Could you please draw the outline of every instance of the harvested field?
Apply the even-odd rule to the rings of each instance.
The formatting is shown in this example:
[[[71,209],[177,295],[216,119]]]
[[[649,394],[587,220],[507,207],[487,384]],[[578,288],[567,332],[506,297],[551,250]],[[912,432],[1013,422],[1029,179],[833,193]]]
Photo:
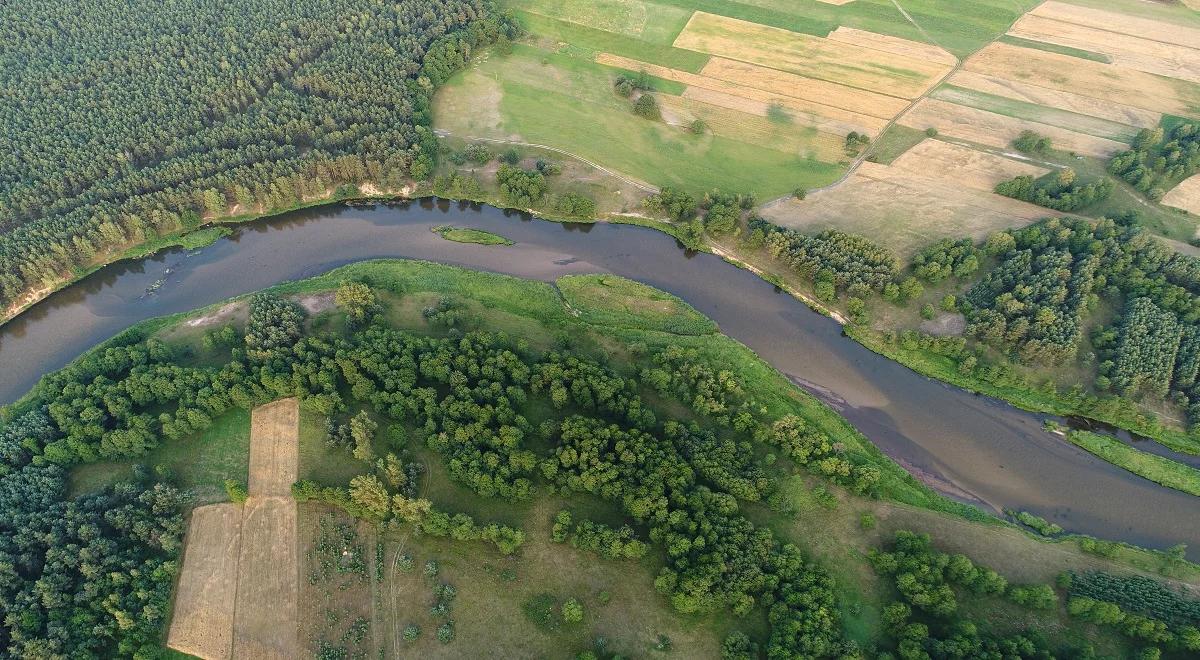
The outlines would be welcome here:
[[[1075,24],[1030,14],[1021,18],[1008,33],[1013,36],[1090,51],[1108,56],[1113,63],[1141,71],[1200,83],[1200,40],[1188,47]],[[1169,29],[1173,26],[1163,26]]]
[[[1133,16],[1128,14],[1074,5],[1052,0],[1034,9],[1031,13],[1036,16],[1072,23],[1083,26],[1194,48],[1200,43],[1200,29],[1175,25],[1152,19]]]
[[[1038,177],[1048,172],[1047,168],[1011,159],[963,146],[934,139],[926,139],[896,159],[887,169],[915,176],[940,178],[991,194],[996,184],[1023,175]]]
[[[958,63],[958,59],[952,54],[936,46],[844,26],[840,26],[827,35],[828,39],[902,56],[921,59],[953,66]]]
[[[223,504],[197,508],[190,524],[168,640],[168,646],[203,658],[291,659],[299,656],[297,603],[298,585],[296,546],[297,534],[296,505],[290,494],[290,485],[296,480],[298,459],[298,402],[287,398],[255,409],[252,413],[250,448],[249,497],[243,505]]]
[[[1181,209],[1193,214],[1200,215],[1200,173],[1181,182],[1171,190],[1167,194],[1162,200],[1163,205]]]
[[[253,497],[264,497],[275,496],[290,497],[292,484],[297,480],[298,466],[298,434],[299,414],[297,402],[293,399],[284,399],[254,409],[252,413],[251,444],[249,470],[249,494]]]
[[[827,4],[834,5],[838,6],[848,4],[856,0],[817,0],[820,2]],[[1200,2],[1200,0],[1196,0],[1194,1]]]
[[[702,70],[703,75],[784,96],[802,99],[874,117],[889,119],[903,111],[909,105],[905,100],[882,94],[785,72],[770,68],[714,56]]]
[[[1063,91],[1051,89],[1020,81],[962,70],[955,73],[947,82],[952,85],[1048,107],[1107,120],[1140,128],[1151,128],[1158,125],[1163,113]]]
[[[252,494],[243,507],[241,550],[238,563],[236,614],[234,622],[233,658],[272,658],[287,659],[299,657],[297,600],[298,590],[296,502],[290,497],[262,497]]]
[[[231,658],[235,599],[237,588],[237,564],[240,551],[241,507],[230,502],[197,507],[192,512],[187,533],[183,565],[176,590],[174,610],[167,640],[168,647],[202,658]]]
[[[1200,85],[1164,77],[1120,66],[1091,61],[1044,51],[1018,47],[1002,43],[992,43],[967,60],[965,67],[968,71],[1005,79],[1013,79],[1110,102],[1130,105],[1150,110],[1181,115],[1200,115]]]
[[[692,50],[778,69],[798,74],[908,99],[916,98],[945,74],[951,67],[947,65],[883,52],[828,39],[698,11],[693,16],[674,43],[674,47]]]
[[[812,193],[803,201],[789,198],[766,207],[761,214],[777,224],[807,231],[834,229],[870,236],[886,236],[889,248],[903,261],[930,243],[943,238],[959,238],[967,236],[981,240],[994,231],[1026,225],[1054,213],[1041,207],[960,185],[957,180],[914,175],[902,170],[865,161],[851,178],[836,189]]]
[[[1051,107],[1032,104],[1003,96],[992,95],[984,92],[952,86],[942,86],[930,94],[931,98],[1016,118],[1050,125],[1088,135],[1131,144],[1139,129],[1136,127],[1099,118],[1070,112]]]
[[[877,117],[867,116],[837,107],[743,85],[717,77],[675,70],[614,55],[603,53],[596,57],[597,63],[637,71],[642,71],[658,77],[686,84],[688,88],[683,95],[696,97],[704,96],[703,92],[715,92],[714,98],[732,97],[738,100],[714,104],[733,109],[739,109],[738,105],[746,107],[745,112],[762,115],[773,101],[800,113],[806,124],[841,135],[853,131],[866,132],[874,135],[886,125],[886,120]],[[848,88],[842,88],[852,92],[861,91]],[[812,81],[824,85],[824,81]]]
[[[941,134],[1003,149],[1009,148],[1011,142],[1024,130],[1031,130],[1051,138],[1054,148],[1102,158],[1127,148],[1125,144],[1031,121],[1027,121],[934,99],[924,99],[900,119],[900,124],[921,130],[933,127]]]

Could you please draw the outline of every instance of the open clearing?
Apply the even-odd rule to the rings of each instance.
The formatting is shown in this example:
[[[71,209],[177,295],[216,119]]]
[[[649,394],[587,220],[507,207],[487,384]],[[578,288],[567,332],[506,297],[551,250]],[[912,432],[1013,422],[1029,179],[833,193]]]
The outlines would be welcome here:
[[[846,43],[698,11],[693,16],[674,43],[676,47],[743,61],[829,81],[909,99],[915,98],[952,68],[947,65],[860,47]]]
[[[244,504],[221,504],[198,508],[192,512],[167,646],[204,658],[242,658],[285,659],[298,657],[297,610],[296,505],[289,492],[297,477],[299,405],[295,399],[285,399],[255,409],[251,416],[249,496]]]
[[[1200,173],[1185,179],[1166,194],[1162,201],[1163,205],[1181,209],[1193,214],[1200,215]]]
[[[1023,130],[1031,130],[1052,139],[1055,149],[1104,158],[1127,148],[1125,144],[1112,140],[1092,136],[1036,122],[1028,121],[934,99],[928,98],[920,102],[899,120],[902,125],[921,130],[933,127],[941,134],[999,148],[1008,148],[1011,141],[1018,137]]]

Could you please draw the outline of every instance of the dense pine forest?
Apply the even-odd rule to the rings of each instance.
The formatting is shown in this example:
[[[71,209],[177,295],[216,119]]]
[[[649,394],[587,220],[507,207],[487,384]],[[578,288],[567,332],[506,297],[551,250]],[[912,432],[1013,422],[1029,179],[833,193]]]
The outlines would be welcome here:
[[[0,138],[0,310],[7,310],[28,291],[39,289],[126,247],[197,225],[203,217],[284,208],[333,193],[339,185],[366,182],[389,188],[410,177],[425,178],[432,170],[437,144],[428,126],[431,91],[481,46],[514,36],[517,27],[486,0],[405,0],[382,3],[359,0],[252,0],[229,5],[192,0],[178,3],[34,0],[0,6]]]

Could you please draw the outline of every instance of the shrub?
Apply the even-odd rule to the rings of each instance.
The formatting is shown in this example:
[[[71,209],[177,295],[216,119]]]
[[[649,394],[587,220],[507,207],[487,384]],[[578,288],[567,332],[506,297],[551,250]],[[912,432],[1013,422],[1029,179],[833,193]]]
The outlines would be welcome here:
[[[661,110],[655,98],[650,93],[643,93],[633,104],[633,112],[637,115],[646,119],[655,120],[661,119]]]
[[[414,641],[419,638],[421,631],[420,625],[415,624],[409,624],[404,628],[402,636],[405,641]]]
[[[689,129],[691,133],[698,135],[704,134],[707,129],[707,124],[701,119],[696,119],[690,124]]]
[[[574,598],[570,598],[562,604],[562,616],[565,623],[580,623],[583,619],[583,606]]]
[[[228,479],[224,483],[227,494],[231,502],[238,503],[244,503],[248,497],[248,493],[246,487],[236,480]]]
[[[452,620],[444,623],[438,627],[436,634],[437,639],[443,644],[447,644],[455,639],[455,630],[454,623]]]
[[[436,559],[432,559],[425,562],[423,573],[427,578],[435,578],[439,575],[440,567],[438,562]]]

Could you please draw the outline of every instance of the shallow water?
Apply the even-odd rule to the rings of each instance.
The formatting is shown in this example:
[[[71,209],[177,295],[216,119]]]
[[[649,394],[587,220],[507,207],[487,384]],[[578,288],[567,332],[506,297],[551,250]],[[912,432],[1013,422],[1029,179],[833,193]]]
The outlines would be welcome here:
[[[764,281],[713,256],[683,250],[675,240],[654,230],[620,225],[561,225],[483,206],[428,200],[394,207],[310,209],[237,226],[232,235],[196,252],[173,250],[145,259],[113,265],[45,300],[0,329],[0,401],[15,401],[44,373],[62,367],[86,349],[140,320],[188,310],[285,281],[312,276],[349,262],[382,257],[419,258],[548,281],[570,273],[609,272],[629,277],[678,295],[718,322],[724,333],[743,342],[787,376],[832,405],[884,451],[943,492],[990,510],[1025,509],[1074,531],[1161,548],[1185,541],[1200,555],[1200,500],[1162,487],[1107,464],[1042,429],[1043,417],[925,378],[842,337],[841,327]],[[515,246],[483,246],[445,241],[429,229],[444,224],[485,229],[515,240]]]

